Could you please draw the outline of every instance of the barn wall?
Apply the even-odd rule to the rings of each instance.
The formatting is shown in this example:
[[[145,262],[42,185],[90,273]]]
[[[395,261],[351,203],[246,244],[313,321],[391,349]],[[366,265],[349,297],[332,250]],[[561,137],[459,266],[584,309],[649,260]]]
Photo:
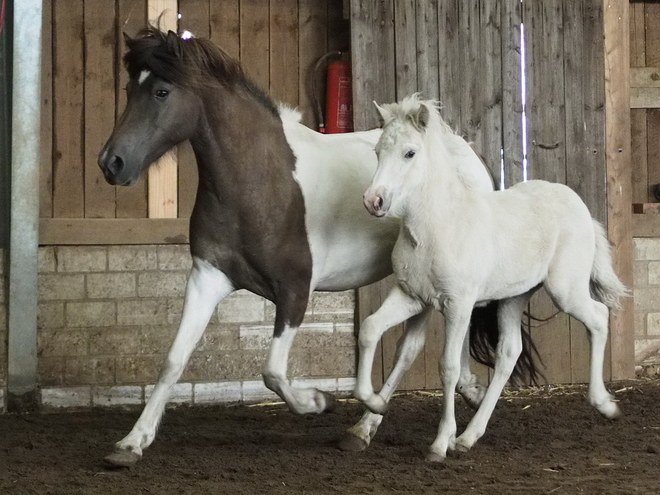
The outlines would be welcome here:
[[[176,332],[182,307],[186,276],[192,263],[187,245],[146,245],[142,246],[74,246],[42,247],[39,253],[39,371],[44,406],[84,406],[126,403],[140,404],[157,378],[162,363]],[[261,378],[274,323],[274,304],[246,291],[239,291],[219,305],[177,388],[177,402],[195,402],[253,400],[274,396],[263,386]],[[290,358],[290,377],[295,380],[311,380],[327,391],[352,391],[355,371],[354,291],[342,293],[314,293]]]
[[[660,225],[656,199],[652,191],[660,181],[660,96],[656,88],[655,101],[648,104],[648,108],[631,108],[633,202],[638,213],[635,214],[634,265],[635,337],[635,349],[636,361],[643,374],[660,374]],[[638,68],[655,68],[655,76],[651,76],[650,83],[657,80],[660,73],[660,4],[636,2],[630,4],[630,58],[631,70]],[[649,97],[655,89],[649,87]]]
[[[608,180],[606,162],[604,13],[602,0],[501,1],[476,0],[425,1],[417,0],[352,0],[352,41],[355,80],[354,91],[356,129],[364,129],[377,125],[376,115],[370,103],[374,99],[380,102],[393,101],[420,90],[424,97],[441,100],[444,117],[457,132],[471,142],[497,177],[503,163],[505,187],[523,180],[521,68],[520,23],[525,25],[527,92],[527,154],[529,178],[544,179],[568,184],[582,197],[595,217],[606,224],[608,220]],[[575,383],[588,381],[588,340],[585,329],[579,322],[562,314],[530,332],[545,362],[545,375],[549,383]],[[432,324],[430,342],[413,366],[402,388],[423,388],[439,384],[436,368],[443,341],[442,322],[437,318]],[[626,333],[627,325],[612,325],[613,340],[623,344],[613,347],[606,361],[605,377],[629,377],[632,373],[632,336]],[[397,340],[403,331],[399,328],[384,336],[373,378],[377,386],[389,372]],[[379,307],[387,291],[388,281],[359,291],[359,321]],[[541,291],[531,300],[530,313],[541,318],[552,316],[557,311],[547,294]]]
[[[193,154],[188,144],[178,147],[178,218],[170,222],[147,218],[147,186],[143,178],[134,188],[113,188],[104,181],[95,159],[125,104],[122,31],[133,36],[146,22],[146,0],[44,0],[44,39],[42,99],[41,244],[39,255],[39,371],[43,405],[56,407],[143,403],[158,375],[179,323],[186,278],[191,262],[187,244],[187,220],[192,208],[197,180]],[[343,18],[343,0],[179,0],[180,30],[188,29],[198,36],[207,36],[245,64],[247,73],[276,99],[301,108],[305,124],[316,126],[311,97],[311,71],[318,58],[328,51],[348,48],[348,21]],[[274,306],[265,300],[241,290],[220,305],[177,388],[175,401],[193,403],[216,401],[256,400],[274,396],[264,388],[261,378],[273,325]],[[354,292],[320,293],[313,296],[291,355],[289,378],[309,381],[325,391],[352,391],[355,371]],[[0,338],[3,343],[4,292],[0,285]],[[4,343],[0,355],[0,391],[4,383]],[[106,224],[106,220],[125,220],[134,223]]]

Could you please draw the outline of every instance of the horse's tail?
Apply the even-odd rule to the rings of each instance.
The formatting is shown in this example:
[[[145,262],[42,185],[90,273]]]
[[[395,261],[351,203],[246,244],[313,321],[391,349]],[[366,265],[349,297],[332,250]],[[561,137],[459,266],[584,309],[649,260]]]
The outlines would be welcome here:
[[[499,332],[497,320],[497,315],[499,304],[496,300],[483,307],[476,307],[473,311],[470,326],[470,353],[473,359],[479,363],[494,369],[495,361],[495,353],[499,339]],[[516,384],[529,384],[537,386],[545,379],[539,368],[537,361],[543,367],[542,360],[527,328],[521,324],[522,343],[523,349],[511,375],[512,382]]]
[[[620,309],[620,299],[629,295],[630,291],[619,279],[613,270],[612,263],[611,248],[604,228],[598,221],[593,220],[595,239],[595,254],[591,272],[590,289],[592,297],[596,300],[601,302],[610,308],[616,309]]]

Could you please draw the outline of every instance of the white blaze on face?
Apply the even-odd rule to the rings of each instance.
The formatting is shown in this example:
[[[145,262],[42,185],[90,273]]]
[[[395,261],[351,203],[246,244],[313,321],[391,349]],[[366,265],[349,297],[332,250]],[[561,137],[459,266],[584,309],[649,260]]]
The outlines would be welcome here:
[[[147,70],[142,70],[139,76],[138,83],[139,84],[141,85],[151,74],[151,72]]]

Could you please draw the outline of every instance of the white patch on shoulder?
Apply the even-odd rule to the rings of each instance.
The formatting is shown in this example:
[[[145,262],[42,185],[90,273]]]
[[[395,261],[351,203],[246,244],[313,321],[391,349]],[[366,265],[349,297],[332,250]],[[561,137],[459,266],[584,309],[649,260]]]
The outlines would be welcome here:
[[[279,104],[278,109],[281,119],[288,122],[300,123],[302,119],[302,115],[300,111],[285,104]]]
[[[139,84],[141,85],[151,74],[151,72],[147,70],[142,70],[139,76],[138,83]]]

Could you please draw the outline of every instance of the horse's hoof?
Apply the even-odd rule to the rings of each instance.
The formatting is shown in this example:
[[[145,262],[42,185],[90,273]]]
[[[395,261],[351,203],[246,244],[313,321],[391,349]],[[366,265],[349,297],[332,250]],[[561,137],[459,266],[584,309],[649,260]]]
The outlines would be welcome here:
[[[429,452],[427,455],[425,460],[428,462],[437,463],[442,463],[445,461],[446,457],[439,454],[435,452]]]
[[[106,465],[113,468],[130,468],[140,461],[142,456],[128,449],[123,449],[116,447],[112,453],[102,459]]]
[[[612,420],[618,419],[622,416],[622,412],[617,403],[611,401],[607,404],[603,405],[598,411],[606,418]]]
[[[469,451],[471,447],[464,444],[458,440],[455,444],[453,450],[459,453],[465,453]]]
[[[361,452],[367,449],[369,443],[363,439],[349,432],[345,432],[338,444],[338,448],[343,451],[350,452]]]

